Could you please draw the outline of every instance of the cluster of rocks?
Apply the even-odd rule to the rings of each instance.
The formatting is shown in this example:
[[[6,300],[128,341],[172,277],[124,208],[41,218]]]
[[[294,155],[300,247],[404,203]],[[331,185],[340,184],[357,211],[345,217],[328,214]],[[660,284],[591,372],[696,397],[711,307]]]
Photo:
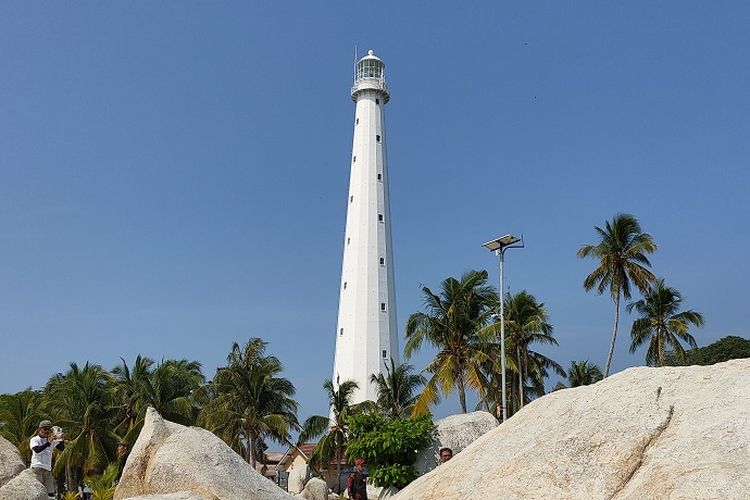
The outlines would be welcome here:
[[[556,391],[531,403],[506,422],[479,438],[450,461],[414,481],[395,496],[393,500],[443,500],[473,498],[534,499],[603,499],[624,500],[647,499],[750,499],[750,358],[704,367],[631,368],[591,386]]]
[[[329,492],[325,481],[315,478],[309,480],[295,497],[284,491],[254,469],[225,443],[209,431],[196,427],[188,427],[164,420],[154,409],[148,408],[143,428],[128,458],[120,481],[115,491],[114,500],[287,500],[297,497],[312,500],[329,500]]]
[[[591,386],[558,391],[534,401],[499,427],[491,414],[481,412],[438,419],[434,443],[418,455],[417,468],[425,474],[400,491],[368,489],[368,497],[397,500],[442,500],[476,498],[533,499],[597,499],[632,500],[645,498],[696,499],[746,499],[750,490],[750,360],[737,360],[708,367],[630,369]],[[289,500],[295,498],[326,500],[337,498],[320,478],[307,479],[305,473],[290,479],[291,495],[257,472],[219,438],[205,430],[164,421],[157,412],[149,408],[143,429],[131,452],[113,499],[117,500]],[[15,446],[0,437],[0,500],[45,500],[44,488],[25,467]],[[442,446],[454,449],[454,459],[436,468],[437,452]]]
[[[30,470],[26,468],[21,456],[16,447],[5,439],[0,436],[0,500],[48,500],[45,488],[41,484]]]

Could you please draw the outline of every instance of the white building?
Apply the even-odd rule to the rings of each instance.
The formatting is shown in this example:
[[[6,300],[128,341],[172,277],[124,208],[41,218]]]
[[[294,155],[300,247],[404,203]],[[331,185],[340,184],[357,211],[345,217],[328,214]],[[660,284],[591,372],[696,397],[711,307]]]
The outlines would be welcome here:
[[[384,70],[385,64],[370,51],[356,63],[354,85],[351,91],[352,100],[356,103],[346,226],[345,232],[333,378],[334,385],[349,379],[357,381],[360,389],[354,394],[353,403],[377,399],[376,389],[369,381],[371,374],[384,373],[392,358],[398,366],[399,356],[395,301],[390,209],[389,204],[385,120],[384,108],[389,99]]]

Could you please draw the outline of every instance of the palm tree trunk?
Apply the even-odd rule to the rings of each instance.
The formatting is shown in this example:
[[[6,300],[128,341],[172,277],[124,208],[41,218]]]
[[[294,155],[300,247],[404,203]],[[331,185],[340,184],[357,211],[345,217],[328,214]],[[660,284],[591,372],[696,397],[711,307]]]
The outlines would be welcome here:
[[[614,300],[615,304],[615,311],[613,329],[610,346],[607,358],[605,367],[604,378],[608,377],[613,354],[615,346],[615,343],[618,326],[619,318],[619,313],[620,295],[619,290]]]
[[[255,441],[253,435],[246,431],[246,436],[248,436],[247,443],[247,458],[253,469],[255,470],[256,466],[255,449]]]
[[[658,341],[657,362],[659,367],[664,366],[664,357],[665,341],[664,343],[665,336],[663,332],[660,328],[656,328],[656,333],[658,337]]]
[[[69,461],[65,464],[65,477],[66,487],[67,491],[77,491],[77,485],[74,485],[72,470]]]
[[[519,392],[519,402],[518,409],[522,408],[524,404],[524,393],[523,389],[524,381],[524,376],[521,359],[520,346],[516,345],[516,355],[517,355],[519,386],[518,384]]]
[[[463,414],[467,413],[465,385],[463,373],[458,376],[458,384],[459,396],[462,412]]]
[[[336,469],[337,487],[339,495],[341,494],[341,462],[342,446],[339,444],[337,444],[336,455]]]

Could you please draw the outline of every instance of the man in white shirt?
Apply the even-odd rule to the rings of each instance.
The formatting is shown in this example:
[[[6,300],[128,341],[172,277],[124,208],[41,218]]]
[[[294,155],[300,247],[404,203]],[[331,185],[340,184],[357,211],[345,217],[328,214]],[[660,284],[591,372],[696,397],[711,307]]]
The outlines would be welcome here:
[[[50,498],[55,498],[55,487],[52,472],[52,449],[55,448],[59,450],[64,450],[64,434],[54,435],[52,423],[48,420],[44,420],[39,424],[37,435],[31,438],[30,443],[30,448],[32,452],[31,463],[30,468],[37,478],[45,487]]]

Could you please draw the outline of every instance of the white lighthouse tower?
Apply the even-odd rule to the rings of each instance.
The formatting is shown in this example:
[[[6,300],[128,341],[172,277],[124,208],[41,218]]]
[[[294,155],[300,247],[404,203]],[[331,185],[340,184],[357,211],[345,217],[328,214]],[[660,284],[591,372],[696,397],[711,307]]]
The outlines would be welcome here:
[[[376,389],[369,379],[372,374],[384,373],[392,360],[398,365],[399,355],[394,286],[394,278],[388,184],[385,120],[384,108],[389,99],[384,70],[385,64],[371,51],[356,62],[354,84],[350,93],[355,105],[355,115],[350,177],[339,302],[333,380],[335,386],[349,378],[358,382],[359,390],[355,392],[352,403],[377,399]]]

